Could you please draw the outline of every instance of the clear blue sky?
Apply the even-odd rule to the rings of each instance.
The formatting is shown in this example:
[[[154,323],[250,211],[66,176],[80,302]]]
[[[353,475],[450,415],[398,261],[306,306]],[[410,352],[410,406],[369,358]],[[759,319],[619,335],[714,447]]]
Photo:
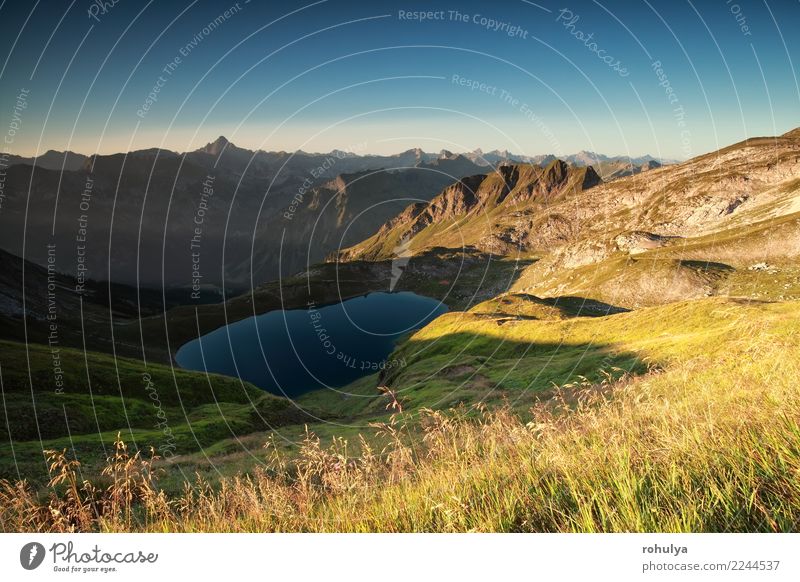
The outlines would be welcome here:
[[[800,92],[796,69],[800,61],[800,1],[760,1],[563,2],[510,0],[494,2],[282,2],[140,2],[120,0],[104,12],[88,0],[5,1],[0,8],[0,56],[4,62],[0,83],[0,135],[19,125],[11,143],[3,143],[0,150],[27,155],[52,149],[107,153],[159,146],[182,151],[196,148],[222,134],[241,146],[271,150],[329,151],[334,148],[390,154],[416,145],[430,151],[506,148],[522,154],[567,153],[588,149],[610,154],[652,155],[683,159],[755,135],[776,135],[800,125]],[[436,11],[438,19],[422,22],[400,16],[418,10]],[[15,121],[17,95],[27,89],[24,109]],[[143,111],[149,92],[160,83],[157,98]],[[459,84],[460,78],[485,84],[482,90]],[[163,69],[178,56],[181,62],[167,75]],[[661,61],[661,76],[653,69],[655,61]]]

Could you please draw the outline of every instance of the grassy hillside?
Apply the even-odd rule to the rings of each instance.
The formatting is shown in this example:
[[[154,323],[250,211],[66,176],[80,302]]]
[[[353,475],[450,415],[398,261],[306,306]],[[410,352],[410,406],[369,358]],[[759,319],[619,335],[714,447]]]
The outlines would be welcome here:
[[[796,529],[800,513],[800,392],[797,382],[800,349],[800,302],[770,303],[711,298],[602,317],[554,321],[530,319],[496,326],[501,317],[453,312],[414,336],[404,350],[439,340],[456,341],[474,358],[501,352],[488,374],[502,373],[510,360],[530,370],[556,340],[569,347],[597,346],[601,353],[631,356],[629,363],[649,363],[649,369],[633,364],[622,377],[576,377],[566,385],[552,386],[547,395],[522,387],[514,389],[529,411],[520,416],[505,407],[400,413],[368,432],[366,440],[334,438],[328,446],[309,433],[294,460],[267,452],[265,463],[247,477],[227,479],[214,491],[202,483],[175,498],[159,495],[146,461],[129,460],[141,510],[128,514],[122,506],[97,518],[92,508],[109,507],[108,493],[77,491],[51,503],[70,519],[55,519],[30,490],[5,484],[0,495],[1,529],[70,529],[188,531],[787,531]],[[440,368],[428,358],[410,364],[396,380]],[[499,329],[517,340],[504,347]],[[67,485],[75,466],[61,468]],[[420,397],[412,391],[399,397]],[[528,343],[530,356],[519,344]]]
[[[48,479],[42,449],[71,449],[90,465],[103,461],[118,432],[142,450],[153,447],[164,457],[195,450],[231,436],[253,432],[297,420],[297,411],[289,401],[269,395],[251,385],[229,377],[190,372],[140,361],[62,348],[55,364],[51,350],[46,346],[2,341],[2,412],[0,416],[0,475],[7,477],[25,476],[37,480]]]

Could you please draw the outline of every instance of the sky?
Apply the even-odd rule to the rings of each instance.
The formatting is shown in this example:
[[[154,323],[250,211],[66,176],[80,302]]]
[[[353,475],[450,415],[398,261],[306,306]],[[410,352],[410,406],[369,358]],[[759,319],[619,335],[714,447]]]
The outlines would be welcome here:
[[[113,153],[153,147],[182,151],[194,150],[222,134],[238,146],[252,149],[325,152],[333,149],[388,154],[419,146],[427,151],[507,150],[521,154],[569,154],[581,150],[636,156],[645,154],[683,160],[756,135],[778,135],[800,125],[800,87],[796,68],[800,61],[800,2],[796,0],[593,1],[399,2],[192,1],[5,0],[0,6],[0,151],[32,156],[51,149],[93,153]]]

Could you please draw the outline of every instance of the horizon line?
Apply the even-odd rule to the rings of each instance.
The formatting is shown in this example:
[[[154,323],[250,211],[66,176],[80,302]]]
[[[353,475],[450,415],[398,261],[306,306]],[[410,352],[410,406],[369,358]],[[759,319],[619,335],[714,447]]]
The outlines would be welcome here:
[[[428,151],[420,147],[412,147],[389,154],[384,154],[372,152],[356,152],[346,149],[334,148],[326,152],[320,151],[309,151],[300,149],[290,150],[277,149],[273,150],[255,149],[239,146],[221,135],[215,139],[196,149],[180,151],[156,146],[109,153],[101,153],[97,152],[89,154],[73,150],[61,150],[50,148],[38,154],[19,153],[8,151],[0,151],[0,156],[5,157],[12,156],[22,158],[39,158],[49,153],[64,154],[68,153],[82,156],[89,158],[97,156],[102,157],[108,157],[118,155],[127,155],[154,150],[182,155],[199,152],[205,148],[218,142],[222,139],[227,143],[224,147],[230,147],[255,153],[273,153],[302,154],[320,156],[333,154],[341,152],[360,158],[369,157],[391,157],[418,150],[424,154],[433,155],[440,155],[444,152],[460,155],[477,153],[486,154],[504,152],[510,156],[524,157],[529,158],[549,156],[559,159],[583,153],[592,154],[609,158],[636,158],[649,157],[655,160],[663,160],[679,163],[717,150],[701,153],[694,156],[681,158],[677,157],[660,157],[652,155],[648,152],[636,154],[616,154],[604,153],[586,149],[581,149],[571,153],[558,155],[552,152],[530,154],[515,152],[507,148],[495,148],[488,150],[478,147],[471,150],[464,149],[460,150],[444,148],[438,151]]]

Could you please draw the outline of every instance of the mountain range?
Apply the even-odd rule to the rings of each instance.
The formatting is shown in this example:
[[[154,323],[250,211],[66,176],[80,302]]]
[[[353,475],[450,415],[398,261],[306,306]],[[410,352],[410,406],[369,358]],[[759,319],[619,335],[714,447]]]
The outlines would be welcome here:
[[[444,150],[433,155],[417,148],[394,155],[362,155],[340,151],[325,153],[251,151],[221,137],[192,152],[179,153],[155,148],[117,154],[85,156],[71,152],[49,152],[34,159],[0,154],[7,166],[0,229],[0,248],[45,266],[48,259],[48,245],[54,245],[58,272],[91,278],[139,286],[213,290],[231,292],[299,271],[330,254],[368,237],[410,201],[428,201],[450,182],[524,159],[545,166],[554,156],[527,158],[503,152],[457,154]],[[600,162],[598,173],[607,179],[648,169],[658,162],[596,156],[583,153],[570,158],[577,167],[594,158]]]
[[[639,166],[654,162],[663,165],[679,163],[677,159],[657,158],[650,155],[636,156],[621,155],[611,156],[583,150],[574,154],[559,156],[553,154],[525,155],[497,149],[485,152],[479,148],[456,155],[444,149],[436,153],[426,152],[417,147],[394,155],[361,154],[335,149],[327,153],[310,153],[299,150],[294,152],[253,150],[237,147],[221,135],[215,140],[198,149],[183,153],[154,149],[129,152],[129,155],[160,152],[164,155],[179,155],[206,154],[216,157],[224,153],[230,158],[238,157],[256,164],[283,162],[293,157],[290,163],[301,166],[310,159],[334,157],[342,163],[343,171],[350,172],[369,169],[408,167],[424,162],[432,162],[438,159],[461,156],[480,166],[494,166],[504,163],[531,163],[543,166],[557,158],[577,166],[598,166],[604,163],[622,163]],[[61,170],[76,171],[82,169],[89,158],[96,157],[68,151],[49,150],[42,155],[25,157],[7,153],[0,153],[5,166],[24,164],[50,170]]]

